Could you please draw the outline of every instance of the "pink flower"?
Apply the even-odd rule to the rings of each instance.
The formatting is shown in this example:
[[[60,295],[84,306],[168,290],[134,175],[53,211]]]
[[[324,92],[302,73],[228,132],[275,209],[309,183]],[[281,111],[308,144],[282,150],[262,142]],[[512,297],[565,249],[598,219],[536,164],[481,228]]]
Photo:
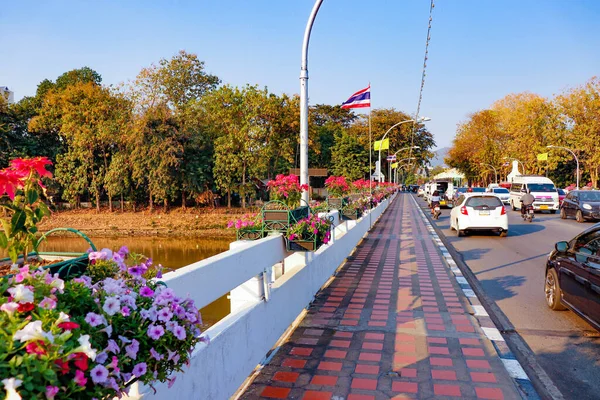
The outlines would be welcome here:
[[[146,286],[143,286],[140,290],[140,295],[143,297],[150,297],[154,296],[154,291],[150,288]]]
[[[74,380],[76,384],[83,387],[85,386],[87,382],[87,378],[85,378],[84,373],[80,370],[76,370]]]
[[[44,297],[44,299],[40,302],[38,306],[41,308],[50,310],[56,308],[56,301],[53,299],[48,297]]]
[[[54,400],[54,398],[59,391],[59,388],[55,386],[48,386],[47,385],[45,394],[47,400]]]

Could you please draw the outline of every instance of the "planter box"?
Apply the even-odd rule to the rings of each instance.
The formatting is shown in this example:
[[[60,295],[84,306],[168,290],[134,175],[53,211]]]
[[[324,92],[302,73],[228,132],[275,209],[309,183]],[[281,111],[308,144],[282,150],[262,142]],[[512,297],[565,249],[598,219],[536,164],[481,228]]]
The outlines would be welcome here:
[[[341,215],[342,220],[355,220],[359,219],[362,215],[362,210],[353,208],[351,209],[347,208],[347,209],[342,210]]]
[[[262,209],[263,231],[286,231],[290,225],[295,223],[300,220],[309,216],[309,206],[302,206],[304,207],[299,207],[293,210],[274,210]]]
[[[355,193],[357,194],[351,194],[349,197],[351,201],[356,201],[362,198],[364,196],[361,194]]]
[[[260,239],[264,237],[264,231],[261,229],[254,229],[250,230],[239,230],[236,232],[236,236],[237,240],[255,240]]]
[[[316,251],[320,245],[316,240],[297,240],[291,241],[293,240],[286,239],[286,246],[288,251]]]
[[[333,209],[341,210],[347,203],[346,199],[344,198],[332,198],[328,197],[327,200],[328,207],[330,210]]]

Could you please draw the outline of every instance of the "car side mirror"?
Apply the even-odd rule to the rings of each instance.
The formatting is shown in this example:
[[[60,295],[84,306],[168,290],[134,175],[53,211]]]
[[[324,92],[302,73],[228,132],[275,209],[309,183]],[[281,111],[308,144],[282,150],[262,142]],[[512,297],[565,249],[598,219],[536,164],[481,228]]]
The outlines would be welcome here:
[[[565,253],[568,249],[569,245],[568,242],[564,241],[560,241],[555,244],[555,248],[557,252],[561,253]]]

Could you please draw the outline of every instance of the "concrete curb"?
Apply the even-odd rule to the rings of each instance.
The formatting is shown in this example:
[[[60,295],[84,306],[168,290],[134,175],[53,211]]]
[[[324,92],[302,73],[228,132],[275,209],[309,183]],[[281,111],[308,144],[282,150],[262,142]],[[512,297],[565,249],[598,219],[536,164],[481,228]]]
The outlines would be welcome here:
[[[456,250],[446,242],[444,236],[435,225],[431,224],[429,218],[422,210],[416,199],[410,195],[436,245],[442,254],[444,260],[454,275],[457,282],[470,303],[473,310],[473,315],[477,319],[482,331],[494,346],[509,375],[513,380],[523,400],[552,399],[560,400],[564,398],[558,389],[537,362],[534,354],[514,328],[508,319],[495,303],[487,299],[479,282],[461,258]]]

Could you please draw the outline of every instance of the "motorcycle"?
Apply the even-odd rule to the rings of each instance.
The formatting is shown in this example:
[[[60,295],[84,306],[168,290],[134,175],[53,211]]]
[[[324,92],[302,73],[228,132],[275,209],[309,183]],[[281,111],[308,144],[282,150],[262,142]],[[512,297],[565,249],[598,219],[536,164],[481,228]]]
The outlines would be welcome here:
[[[441,214],[441,210],[440,205],[436,204],[433,208],[433,219],[437,220]]]
[[[525,209],[525,212],[521,214],[522,217],[524,221],[532,222],[534,218],[534,209],[533,205],[527,205]]]

